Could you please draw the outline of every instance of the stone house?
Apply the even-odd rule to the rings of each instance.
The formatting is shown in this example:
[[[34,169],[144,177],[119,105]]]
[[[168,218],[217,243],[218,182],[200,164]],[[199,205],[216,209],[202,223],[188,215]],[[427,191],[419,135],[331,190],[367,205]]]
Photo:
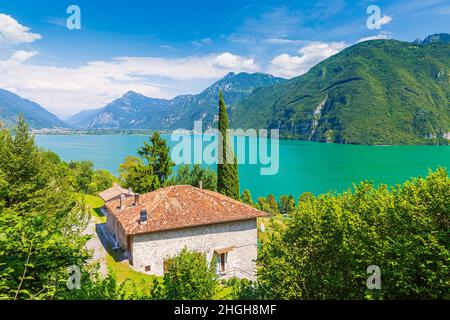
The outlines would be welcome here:
[[[185,185],[163,188],[143,195],[139,195],[116,185],[100,194],[105,201],[104,211],[107,218],[107,228],[117,242],[116,245],[126,251],[130,264],[138,271],[156,275],[164,275],[168,260],[177,254],[186,246],[188,249],[205,253],[208,260],[214,264],[220,277],[236,276],[242,278],[254,279],[257,254],[257,218],[267,216],[267,214],[252,207],[215,192]]]

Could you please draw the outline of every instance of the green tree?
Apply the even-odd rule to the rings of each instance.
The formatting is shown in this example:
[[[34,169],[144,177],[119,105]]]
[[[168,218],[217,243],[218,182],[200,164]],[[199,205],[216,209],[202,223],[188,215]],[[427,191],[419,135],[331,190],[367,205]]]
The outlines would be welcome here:
[[[3,128],[1,152],[1,168],[5,175],[5,179],[10,186],[5,201],[10,205],[24,203],[32,197],[31,190],[40,186],[36,186],[41,182],[37,177],[41,165],[37,148],[34,143],[34,137],[30,136],[28,132],[28,127],[21,115],[18,124],[13,130],[13,135]]]
[[[168,271],[164,274],[163,287],[155,280],[152,296],[172,300],[203,300],[212,299],[217,291],[218,287],[217,277],[213,263],[209,264],[204,253],[190,251],[185,247],[178,255],[168,261]]]
[[[282,195],[281,197],[280,195],[279,209],[280,213],[284,214],[288,214],[292,213],[295,208],[295,201],[292,195],[286,196],[288,195]]]
[[[69,167],[73,172],[73,186],[75,191],[83,193],[90,193],[91,185],[94,175],[94,163],[91,161],[72,161],[69,163]]]
[[[232,149],[229,133],[228,132],[229,126],[227,108],[224,101],[223,96],[221,91],[219,91],[219,129],[220,133],[219,146],[219,154],[218,152],[219,161],[217,169],[218,179],[217,186],[218,192],[235,199],[238,200],[240,195],[239,186],[238,165]]]
[[[243,192],[241,199],[243,203],[247,204],[251,206],[255,206],[254,205],[250,191],[247,189],[246,188]]]
[[[268,203],[266,198],[262,197],[258,197],[257,200],[256,206],[255,207],[260,210],[267,213],[270,213],[272,209],[270,207]]]
[[[159,185],[163,186],[165,182],[169,177],[175,164],[171,160],[169,150],[165,140],[161,138],[160,134],[158,132],[154,132],[153,136],[149,140],[150,143],[144,141],[144,145],[138,150],[138,154],[146,161],[147,166],[151,166],[153,168],[153,172],[157,177],[159,181]]]
[[[203,168],[198,164],[196,164],[191,167],[190,165],[180,165],[177,169],[176,174],[168,181],[167,185],[191,185],[199,188],[201,182],[203,188],[208,190],[217,191],[217,176],[214,170],[207,168]]]
[[[122,186],[126,188],[132,188],[133,191],[139,193],[144,193],[149,192],[155,190],[160,187],[159,181],[153,170],[153,166],[144,165],[143,159],[131,156],[128,156],[123,163],[119,166],[120,179]]]
[[[118,179],[108,171],[106,170],[98,170],[94,172],[91,183],[89,185],[89,194],[95,195],[96,194],[111,187],[114,183],[118,182]]]
[[[272,216],[273,215],[279,214],[279,209],[278,204],[273,194],[269,194],[266,200],[269,208],[268,214],[269,212]]]
[[[314,200],[314,195],[310,192],[305,192],[301,194],[298,200],[299,203],[305,202],[309,201]]]
[[[40,150],[35,144],[33,136],[29,133],[27,124],[20,118],[19,123],[12,133],[4,129],[0,131],[0,292],[0,299],[53,299],[60,290],[67,290],[65,283],[68,276],[66,268],[73,265],[83,268],[89,256],[85,248],[87,237],[81,235],[88,223],[88,215],[77,204],[69,180],[69,169],[54,153]]]
[[[141,193],[145,193],[153,191],[165,185],[170,175],[171,175],[174,164],[170,159],[169,148],[158,132],[156,132],[149,138],[149,142],[145,141],[142,147],[138,149],[139,158],[130,156],[126,158],[124,163],[120,165],[119,171],[120,173],[120,180],[124,187],[131,188],[136,192]]]
[[[446,170],[440,169],[436,172],[432,172],[425,178],[414,178],[401,185],[390,188],[383,184],[376,188],[372,183],[363,182],[353,190],[338,195],[326,194],[299,204],[298,209],[278,234],[273,234],[262,250],[259,260],[261,267],[258,271],[258,279],[264,297],[278,299],[449,299],[450,256],[448,231],[450,226],[450,180]],[[369,290],[366,286],[368,275],[365,270],[373,264],[381,268],[381,290]]]
[[[94,195],[98,193],[111,187],[118,179],[107,170],[94,170],[94,163],[91,161],[71,161],[68,165],[70,172],[69,178],[71,182],[72,187],[76,192]]]

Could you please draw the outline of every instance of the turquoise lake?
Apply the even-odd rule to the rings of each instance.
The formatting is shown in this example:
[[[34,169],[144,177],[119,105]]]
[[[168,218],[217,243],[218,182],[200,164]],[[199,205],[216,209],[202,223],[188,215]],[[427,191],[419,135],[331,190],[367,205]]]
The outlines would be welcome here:
[[[382,183],[390,185],[403,182],[411,177],[422,176],[427,174],[428,169],[435,169],[440,166],[450,168],[450,146],[364,146],[329,144],[302,141],[280,140],[279,151],[279,172],[275,175],[261,176],[259,165],[240,165],[239,169],[241,189],[250,189],[253,197],[266,196],[271,193],[277,197],[283,194],[292,194],[296,199],[302,193],[308,191],[316,194],[325,193],[329,191],[343,191],[362,180],[371,180],[377,184]],[[105,169],[117,175],[118,168],[127,155],[136,155],[137,150],[148,137],[142,135],[37,135],[36,140],[37,144],[58,154],[64,161],[75,160],[93,160],[97,169]]]

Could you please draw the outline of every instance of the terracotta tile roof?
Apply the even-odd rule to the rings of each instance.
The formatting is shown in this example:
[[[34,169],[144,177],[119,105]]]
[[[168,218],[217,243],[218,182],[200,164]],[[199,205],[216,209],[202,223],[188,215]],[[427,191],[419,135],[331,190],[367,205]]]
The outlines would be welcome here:
[[[100,193],[99,194],[100,197],[106,202],[110,201],[116,198],[118,198],[123,194],[127,196],[131,196],[135,194],[134,193],[127,189],[123,188],[119,185],[115,183],[112,187]]]
[[[250,206],[215,192],[198,188],[191,186],[182,185],[164,188],[145,194],[139,196],[139,201],[135,205],[135,199],[132,197],[126,199],[126,205],[124,210],[120,210],[120,199],[114,199],[106,203],[106,209],[115,216],[122,226],[127,235],[148,233],[204,225],[252,219],[259,217],[267,216],[267,213],[258,210]],[[147,223],[139,223],[140,213],[143,209],[147,209]]]

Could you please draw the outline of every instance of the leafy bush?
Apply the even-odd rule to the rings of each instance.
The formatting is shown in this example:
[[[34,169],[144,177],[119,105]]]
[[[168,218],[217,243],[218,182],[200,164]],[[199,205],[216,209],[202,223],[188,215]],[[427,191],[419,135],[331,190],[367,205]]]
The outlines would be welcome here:
[[[209,264],[204,254],[197,252],[190,251],[185,247],[178,255],[168,261],[167,269],[169,270],[165,273],[162,287],[156,279],[152,291],[152,297],[161,299],[178,300],[199,300],[212,299],[218,288],[218,284],[216,272],[213,264]]]
[[[339,195],[324,195],[301,202],[292,219],[287,222],[287,227],[278,234],[273,234],[260,255],[258,277],[263,297],[279,299],[423,299],[450,298],[450,287],[448,281],[450,277],[449,227],[450,207],[450,180],[445,169],[432,172],[425,178],[415,178],[403,184],[392,188],[382,185],[376,188],[371,183],[363,182],[353,190]],[[378,265],[381,270],[381,290],[368,290],[365,282],[369,276],[365,270],[371,265]]]

